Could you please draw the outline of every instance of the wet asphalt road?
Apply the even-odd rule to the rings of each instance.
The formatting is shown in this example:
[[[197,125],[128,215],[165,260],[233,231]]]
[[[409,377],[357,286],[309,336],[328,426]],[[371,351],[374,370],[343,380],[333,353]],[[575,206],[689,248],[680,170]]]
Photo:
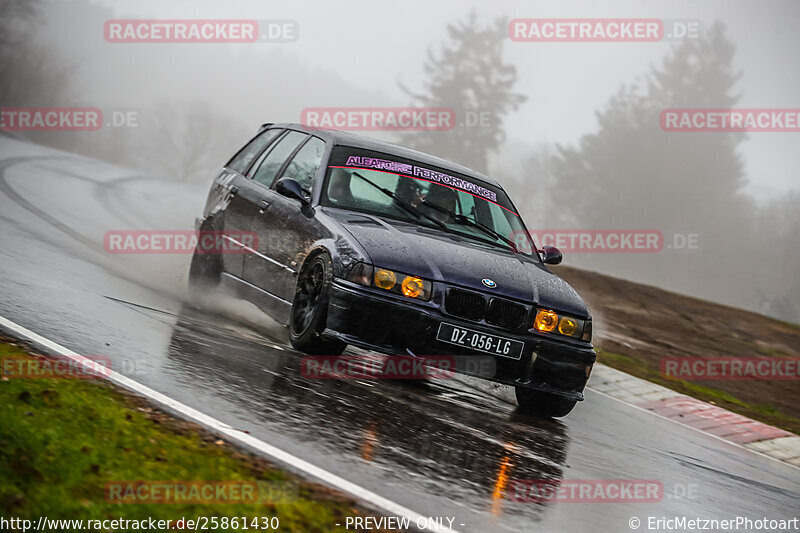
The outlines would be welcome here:
[[[585,401],[561,421],[539,421],[517,414],[510,390],[468,380],[438,380],[430,382],[307,380],[299,374],[300,355],[288,346],[286,331],[248,305],[221,297],[215,311],[200,311],[184,304],[189,255],[109,255],[103,249],[103,234],[110,229],[189,229],[202,208],[207,184],[191,185],[154,179],[98,162],[0,137],[0,314],[83,355],[109,356],[114,370],[424,515],[455,517],[454,526],[461,531],[629,531],[630,516],[647,521],[647,517],[754,518],[791,518],[800,512],[800,471],[636,409],[588,390]],[[665,496],[659,503],[521,503],[502,496],[513,480],[644,479],[663,482]]]

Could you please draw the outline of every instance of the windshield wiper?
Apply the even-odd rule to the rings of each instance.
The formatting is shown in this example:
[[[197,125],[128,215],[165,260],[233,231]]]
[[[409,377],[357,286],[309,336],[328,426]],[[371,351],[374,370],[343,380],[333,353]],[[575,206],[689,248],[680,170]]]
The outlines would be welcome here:
[[[407,212],[418,218],[422,218],[434,223],[440,228],[449,233],[453,231],[444,224],[444,223],[426,214],[414,206],[398,197],[395,193],[377,184],[356,172],[351,172],[352,175],[361,179],[367,183],[391,198],[397,205]]]
[[[500,234],[491,228],[465,215],[455,213],[444,207],[427,201],[423,198],[422,202],[423,204],[446,214],[458,223],[468,225],[477,229],[492,237],[501,241],[508,245],[513,252],[517,253],[521,253],[513,241]]]

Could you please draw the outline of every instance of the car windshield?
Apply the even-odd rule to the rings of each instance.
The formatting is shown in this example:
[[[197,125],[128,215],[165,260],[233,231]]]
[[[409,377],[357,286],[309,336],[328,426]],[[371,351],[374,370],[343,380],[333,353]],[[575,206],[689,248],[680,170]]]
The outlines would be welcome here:
[[[502,189],[478,180],[391,155],[338,146],[331,158],[322,195],[322,204],[436,228],[529,256],[534,249],[521,218]]]

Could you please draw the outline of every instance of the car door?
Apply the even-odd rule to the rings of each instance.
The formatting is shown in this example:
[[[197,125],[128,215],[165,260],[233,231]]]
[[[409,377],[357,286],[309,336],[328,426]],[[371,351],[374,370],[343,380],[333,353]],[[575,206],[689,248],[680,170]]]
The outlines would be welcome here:
[[[283,136],[271,145],[270,149],[262,154],[248,172],[248,178],[257,196],[255,213],[248,222],[248,230],[255,232],[257,239],[256,248],[244,256],[242,279],[275,296],[275,281],[289,266],[277,261],[271,254],[276,246],[270,244],[276,237],[272,230],[273,224],[259,224],[258,221],[272,220],[273,216],[281,209],[274,209],[281,196],[271,188],[276,178],[292,156],[309,137],[306,133],[288,130]]]
[[[270,145],[284,130],[280,129],[269,129],[260,133],[239,151],[225,166],[214,182],[207,207],[206,212],[220,219],[211,226],[212,230],[226,230],[225,236],[236,249],[243,244],[235,239],[236,235],[231,235],[226,232],[242,232],[249,231],[251,220],[257,211],[257,191],[244,174],[258,156],[268,149]],[[221,255],[223,270],[240,278],[243,270],[244,253],[226,253]]]
[[[258,246],[260,255],[246,258],[244,267],[246,279],[251,283],[271,293],[285,302],[291,302],[294,289],[296,271],[305,251],[314,239],[311,230],[313,214],[308,210],[303,210],[300,200],[288,198],[274,191],[275,183],[282,178],[291,178],[300,183],[309,198],[325,151],[325,142],[316,136],[309,136],[290,156],[278,173],[276,173],[270,186],[273,196],[270,205],[263,214],[253,219],[251,228],[259,237]]]

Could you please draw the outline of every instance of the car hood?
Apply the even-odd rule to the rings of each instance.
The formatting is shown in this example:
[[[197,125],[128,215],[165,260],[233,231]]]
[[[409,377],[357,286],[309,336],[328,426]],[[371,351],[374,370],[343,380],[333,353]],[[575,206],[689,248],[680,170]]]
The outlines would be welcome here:
[[[590,316],[585,303],[571,286],[534,259],[439,230],[404,222],[382,219],[375,216],[329,208],[326,212],[336,220],[353,236],[369,255],[374,265],[491,294],[497,294],[582,317]],[[488,288],[481,282],[486,277],[497,283],[495,289]]]

